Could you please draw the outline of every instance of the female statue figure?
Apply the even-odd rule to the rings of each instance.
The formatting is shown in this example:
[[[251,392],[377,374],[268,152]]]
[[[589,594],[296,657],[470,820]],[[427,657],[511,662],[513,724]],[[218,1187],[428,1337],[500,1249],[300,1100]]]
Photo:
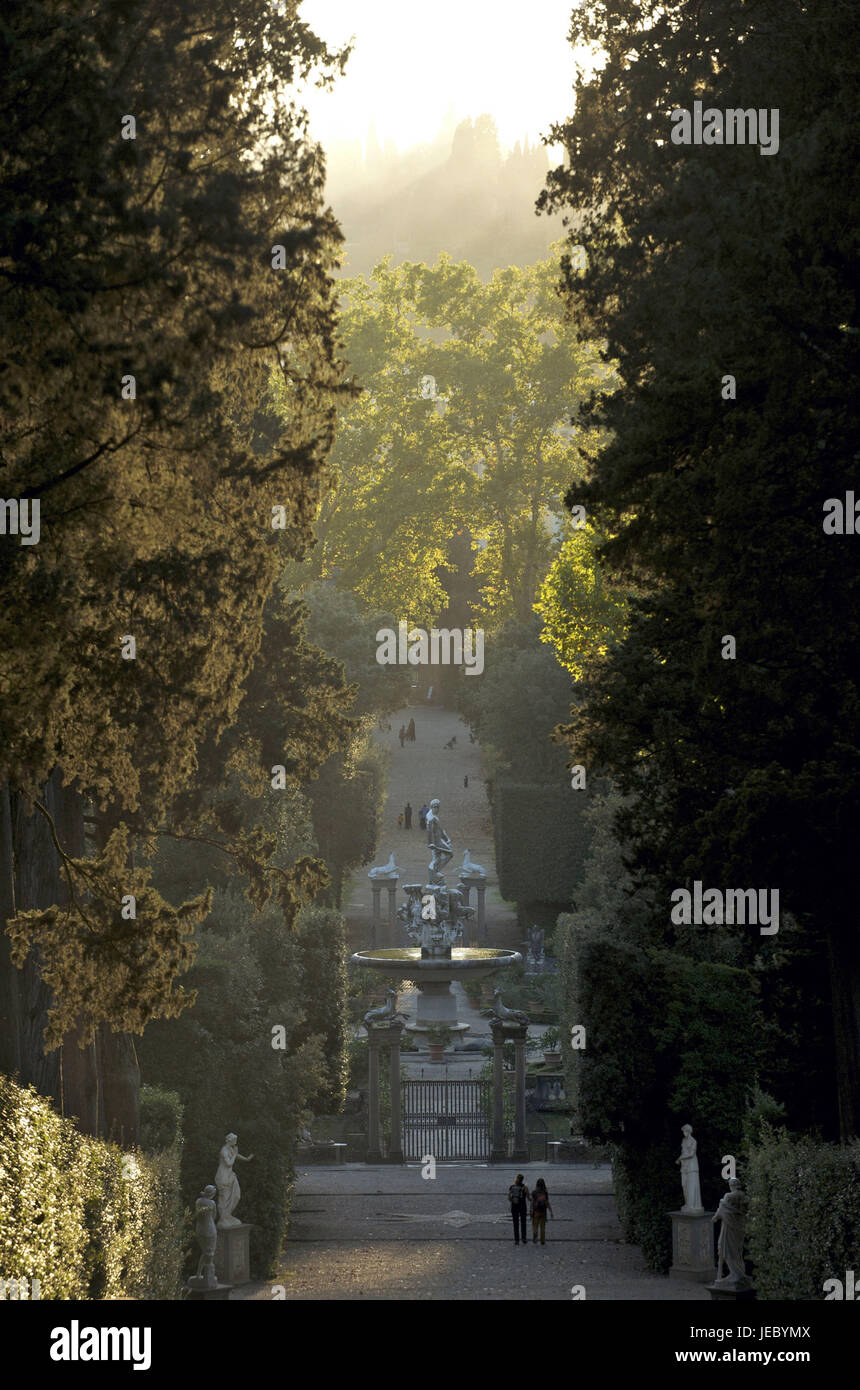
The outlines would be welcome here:
[[[216,1205],[214,1200],[216,1193],[216,1187],[209,1185],[203,1189],[195,1204],[195,1229],[196,1239],[201,1252],[196,1273],[188,1282],[192,1288],[214,1289],[217,1285],[214,1264],[217,1236],[215,1220]]]
[[[743,1192],[739,1180],[731,1179],[729,1184],[730,1190],[721,1197],[718,1209],[712,1219],[713,1223],[722,1222],[718,1242],[718,1258],[716,1283],[735,1289],[746,1289],[752,1286],[746,1275],[744,1259],[744,1234],[745,1222],[750,1203],[749,1197]],[[728,1272],[722,1276],[723,1264]]]
[[[697,1154],[697,1141],[693,1138],[691,1125],[685,1124],[682,1128],[683,1139],[680,1156],[676,1161],[681,1169],[681,1178],[684,1197],[682,1212],[690,1213],[703,1211],[701,1198]]]
[[[238,1150],[237,1137],[233,1132],[226,1136],[225,1143],[220,1152],[218,1169],[216,1173],[215,1182],[218,1194],[218,1228],[237,1227],[242,1224],[233,1214],[241,1195],[238,1180],[233,1170],[234,1164],[237,1158],[243,1161],[250,1161],[254,1156],[242,1156]]]

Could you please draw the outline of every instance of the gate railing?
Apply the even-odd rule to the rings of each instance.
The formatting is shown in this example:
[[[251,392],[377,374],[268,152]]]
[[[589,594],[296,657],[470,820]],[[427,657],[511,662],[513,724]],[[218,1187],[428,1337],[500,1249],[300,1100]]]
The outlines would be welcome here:
[[[488,1080],[403,1080],[402,1085],[402,1131],[404,1156],[406,1160],[419,1161],[426,1155],[433,1155],[437,1161],[452,1160],[489,1159],[491,1150],[492,1104],[492,1083]]]

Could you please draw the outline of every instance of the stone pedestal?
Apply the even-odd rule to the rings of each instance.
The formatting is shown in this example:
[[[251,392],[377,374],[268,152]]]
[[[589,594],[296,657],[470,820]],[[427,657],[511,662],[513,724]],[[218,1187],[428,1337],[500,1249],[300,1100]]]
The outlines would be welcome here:
[[[201,1288],[195,1282],[195,1277],[191,1277],[185,1287],[185,1301],[228,1301],[232,1285],[219,1283],[213,1288]]]
[[[682,1211],[671,1211],[670,1215],[672,1222],[672,1243],[673,1261],[669,1273],[670,1277],[700,1283],[713,1282],[716,1271],[715,1232],[712,1212],[689,1213]]]
[[[215,1257],[215,1268],[219,1283],[230,1285],[239,1285],[250,1281],[249,1247],[250,1225],[242,1223],[234,1227],[218,1227]]]
[[[715,1284],[707,1284],[706,1287],[712,1300],[729,1302],[740,1301],[750,1301],[756,1299],[756,1291],[753,1286],[733,1288]]]

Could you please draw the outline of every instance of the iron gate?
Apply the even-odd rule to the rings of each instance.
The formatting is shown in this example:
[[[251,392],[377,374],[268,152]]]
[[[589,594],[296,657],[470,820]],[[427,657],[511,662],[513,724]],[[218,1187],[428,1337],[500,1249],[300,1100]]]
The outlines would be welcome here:
[[[404,1160],[419,1161],[426,1155],[432,1155],[437,1161],[490,1159],[491,1148],[492,1100],[492,1082],[488,1080],[403,1080],[402,1085],[402,1136]]]

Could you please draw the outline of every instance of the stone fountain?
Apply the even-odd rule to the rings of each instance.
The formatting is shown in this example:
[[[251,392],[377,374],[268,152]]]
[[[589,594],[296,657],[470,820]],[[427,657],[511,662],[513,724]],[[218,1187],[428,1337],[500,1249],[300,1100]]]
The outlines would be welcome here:
[[[410,947],[363,950],[352,954],[351,962],[391,976],[409,977],[419,990],[416,1020],[407,1029],[421,1035],[445,1028],[454,1033],[467,1032],[469,1025],[457,1019],[456,998],[451,991],[451,982],[465,978],[482,979],[523,960],[520,953],[510,950],[461,946],[465,925],[476,913],[468,904],[469,890],[485,872],[466,857],[458,888],[448,887],[443,871],[452,857],[452,846],[439,821],[439,800],[434,798],[430,804],[427,826],[430,861],[427,883],[404,884],[406,901],[395,913],[414,945]],[[386,878],[394,878],[393,857],[385,867]],[[371,869],[371,883],[379,872]]]

